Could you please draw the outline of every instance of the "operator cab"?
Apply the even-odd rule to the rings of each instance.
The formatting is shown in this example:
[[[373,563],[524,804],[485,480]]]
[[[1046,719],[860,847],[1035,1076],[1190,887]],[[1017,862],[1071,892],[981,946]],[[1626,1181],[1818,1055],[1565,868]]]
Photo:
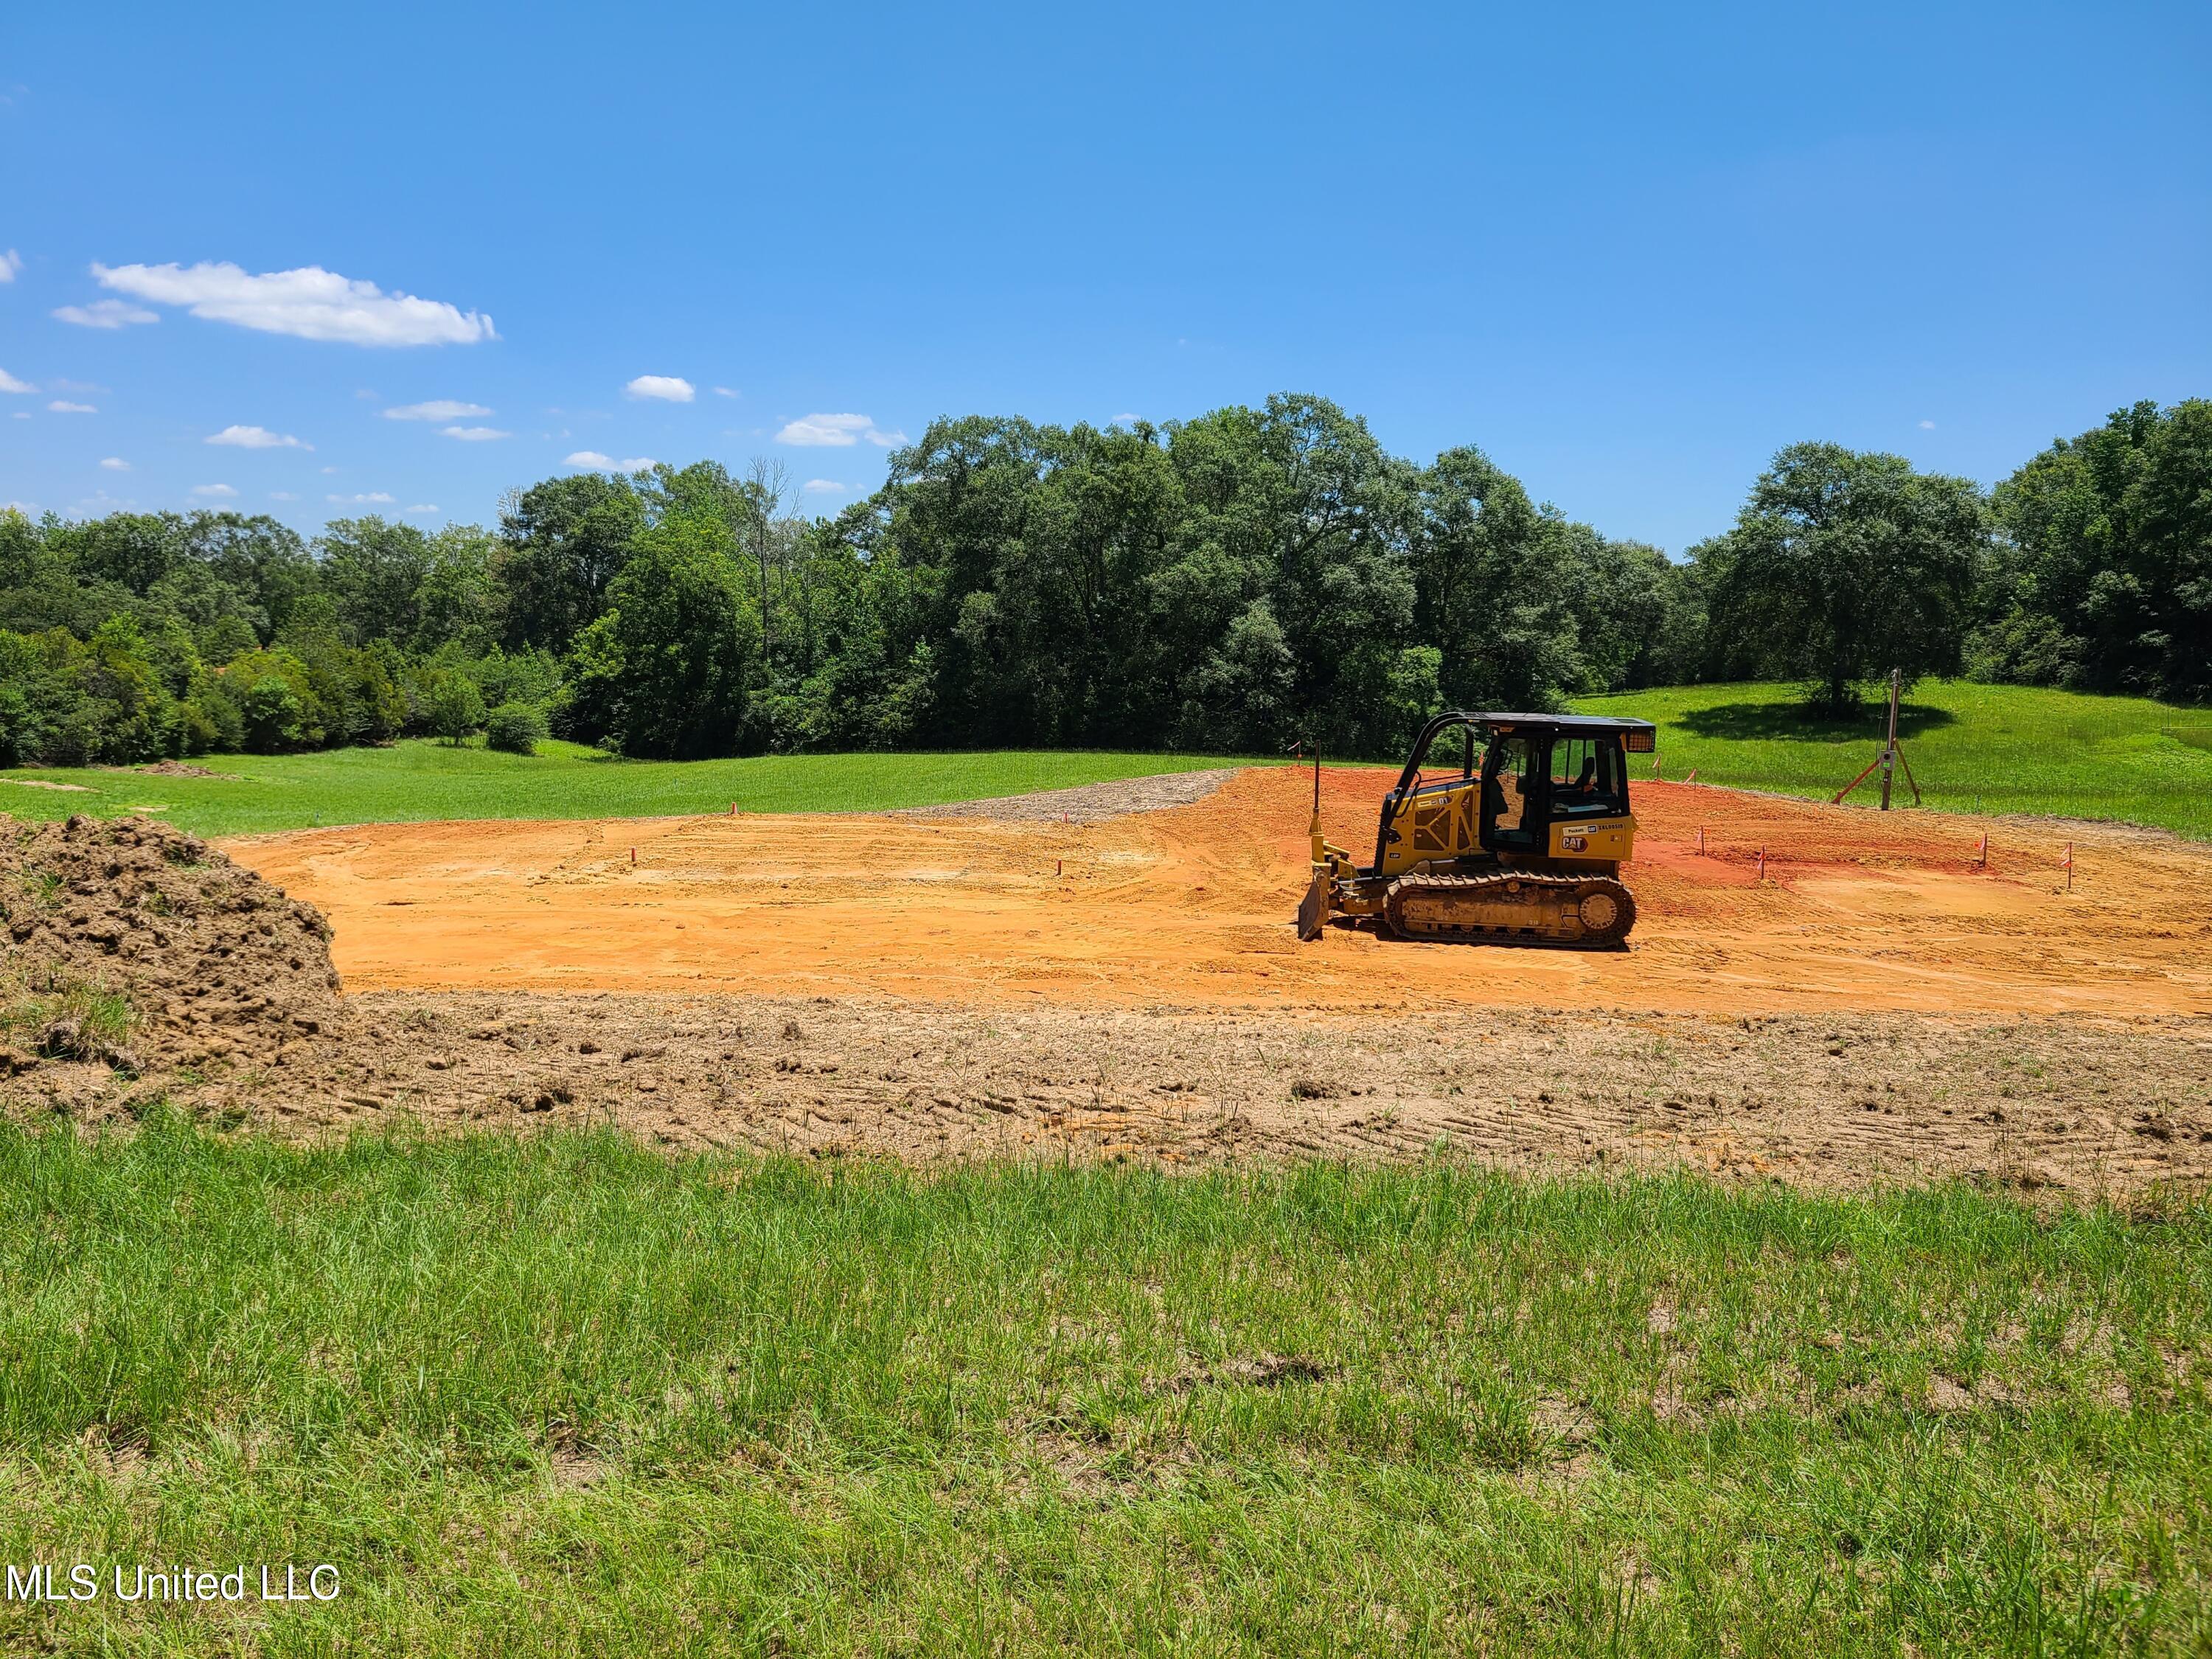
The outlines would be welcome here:
[[[1617,865],[1628,858],[1632,841],[1626,755],[1654,751],[1656,730],[1650,722],[1584,716],[1454,711],[1437,715],[1424,727],[1397,784],[1382,802],[1375,860],[1367,877],[1395,876],[1418,866]]]

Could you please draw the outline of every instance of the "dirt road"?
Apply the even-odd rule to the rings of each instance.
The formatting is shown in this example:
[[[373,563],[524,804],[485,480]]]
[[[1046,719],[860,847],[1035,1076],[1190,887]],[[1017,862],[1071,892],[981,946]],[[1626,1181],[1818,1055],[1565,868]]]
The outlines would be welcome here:
[[[966,817],[840,815],[384,825],[233,841],[227,852],[329,915],[347,988],[880,996],[981,1008],[1389,1009],[1480,1006],[1728,1015],[1884,1010],[1975,1014],[2206,1015],[2212,1006],[2212,848],[2127,828],[2041,824],[1826,805],[1692,786],[1638,783],[1638,857],[1628,872],[1642,915],[1630,951],[1604,954],[1398,943],[1340,927],[1301,947],[1288,921],[1305,878],[1308,774],[1254,769],[1197,802],[1088,823]],[[1325,774],[1324,822],[1331,839],[1365,855],[1388,772],[1334,768]],[[2071,895],[2060,861],[2070,839],[2078,861]],[[1992,831],[1989,868],[1973,863],[1984,830]]]

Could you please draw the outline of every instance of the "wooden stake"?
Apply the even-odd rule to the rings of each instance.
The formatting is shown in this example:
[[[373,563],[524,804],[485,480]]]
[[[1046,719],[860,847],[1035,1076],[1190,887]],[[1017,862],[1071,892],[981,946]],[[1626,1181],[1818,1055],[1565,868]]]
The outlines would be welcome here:
[[[1893,776],[1897,759],[1897,732],[1901,678],[1899,670],[1893,668],[1890,678],[1887,743],[1881,758],[1882,765],[1880,810],[1886,811],[1890,810]]]
[[[1766,851],[1762,844],[1758,855],[1758,878],[1763,882],[1766,876]]]
[[[2067,892],[2073,891],[2075,871],[2074,845],[2069,842],[2066,848],[2066,854],[2063,862],[2067,873]]]

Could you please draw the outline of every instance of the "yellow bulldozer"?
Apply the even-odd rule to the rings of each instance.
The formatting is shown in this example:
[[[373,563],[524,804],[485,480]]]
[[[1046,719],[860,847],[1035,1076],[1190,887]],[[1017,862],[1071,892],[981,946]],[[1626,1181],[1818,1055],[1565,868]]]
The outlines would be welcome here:
[[[1332,917],[1376,919],[1392,936],[1410,939],[1531,944],[1595,950],[1623,946],[1636,918],[1636,901],[1618,872],[1632,855],[1636,823],[1630,809],[1626,756],[1654,752],[1656,729],[1648,721],[1569,715],[1449,711],[1425,724],[1395,785],[1382,800],[1373,862],[1363,867],[1324,839],[1320,819],[1320,762],[1315,763],[1311,883],[1296,918],[1300,939],[1316,939]]]

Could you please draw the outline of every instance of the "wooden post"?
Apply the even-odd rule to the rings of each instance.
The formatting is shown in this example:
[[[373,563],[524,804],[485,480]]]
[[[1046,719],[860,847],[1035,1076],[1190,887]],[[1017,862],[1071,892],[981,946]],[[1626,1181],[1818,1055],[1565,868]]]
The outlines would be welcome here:
[[[2074,846],[2070,842],[2067,843],[2064,864],[2067,873],[2067,891],[2070,893],[2074,886],[2075,867]]]
[[[1880,808],[1883,811],[1890,810],[1893,776],[1897,757],[1898,727],[1901,677],[1899,670],[1893,668],[1890,682],[1887,740],[1882,757]]]

